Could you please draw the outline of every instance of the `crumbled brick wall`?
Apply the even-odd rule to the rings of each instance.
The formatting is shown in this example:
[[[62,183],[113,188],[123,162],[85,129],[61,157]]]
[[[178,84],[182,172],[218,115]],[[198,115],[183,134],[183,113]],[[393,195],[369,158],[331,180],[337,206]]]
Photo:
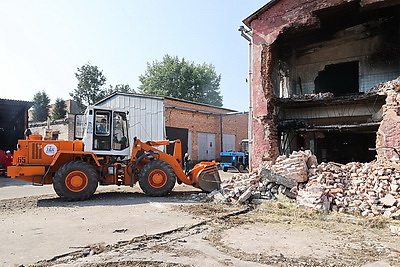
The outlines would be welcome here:
[[[271,47],[265,44],[254,48],[254,53],[261,55],[261,60],[254,60],[254,69],[258,69],[260,71],[254,71],[252,83],[252,108],[253,112],[252,123],[252,138],[253,142],[252,151],[252,167],[259,167],[263,165],[268,165],[272,164],[274,159],[279,156],[278,142],[277,137],[277,131],[275,121],[273,100],[274,98],[273,88],[271,80],[272,63],[272,58]]]
[[[272,59],[275,54],[270,53],[274,44],[280,34],[289,32],[292,34],[300,33],[305,29],[310,30],[322,27],[316,15],[315,11],[324,9],[327,10],[337,6],[350,4],[359,5],[364,9],[395,5],[395,1],[369,0],[359,1],[353,0],[324,0],[318,1],[300,0],[296,1],[290,0],[275,1],[272,5],[267,4],[257,13],[252,15],[243,22],[252,29],[253,37],[253,48],[252,55],[253,75],[251,83],[252,92],[251,97],[252,108],[253,112],[252,117],[252,138],[253,142],[252,157],[252,167],[257,168],[267,165],[271,165],[279,154],[278,143],[278,138],[274,118],[273,94],[274,90],[272,80],[272,69],[275,63]],[[388,137],[388,133],[393,125],[397,125],[397,120],[394,124],[393,117],[388,123],[388,129],[382,131],[386,132],[384,139]]]
[[[46,129],[50,129],[53,132],[58,132],[58,140],[74,140],[74,118],[75,118],[73,114],[69,114],[67,119],[63,119],[52,121],[50,123],[50,128],[48,127],[48,123],[46,122],[31,123],[29,124],[29,128],[32,132],[34,134],[39,134],[43,136],[43,139],[46,135]]]
[[[376,87],[381,87],[381,92],[387,94],[386,100],[386,104],[382,107],[383,111],[383,119],[378,130],[377,134],[376,143],[378,159],[381,160],[392,160],[399,161],[399,156],[394,149],[388,148],[391,147],[396,148],[400,151],[400,78],[381,84]]]

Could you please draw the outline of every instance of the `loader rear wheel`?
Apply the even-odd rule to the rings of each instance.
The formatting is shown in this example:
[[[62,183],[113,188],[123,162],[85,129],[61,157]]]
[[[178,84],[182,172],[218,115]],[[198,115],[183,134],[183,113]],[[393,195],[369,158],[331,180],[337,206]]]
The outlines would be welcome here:
[[[62,198],[69,200],[83,200],[87,199],[93,195],[97,188],[98,184],[98,175],[93,166],[85,162],[81,161],[72,161],[64,164],[59,169],[55,174],[53,181],[53,187],[57,194]]]
[[[141,188],[147,195],[154,196],[164,196],[170,193],[175,185],[176,180],[176,176],[174,171],[170,164],[164,161],[160,160],[153,160],[146,164],[142,169],[139,175],[139,183]]]

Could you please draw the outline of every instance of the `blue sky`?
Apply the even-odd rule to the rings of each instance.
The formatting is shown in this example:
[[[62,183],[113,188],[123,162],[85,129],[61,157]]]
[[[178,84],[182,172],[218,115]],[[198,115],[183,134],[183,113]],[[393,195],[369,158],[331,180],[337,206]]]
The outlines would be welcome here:
[[[98,66],[107,79],[106,86],[120,84],[128,84],[135,89],[139,86],[138,76],[145,73],[148,62],[161,61],[165,54],[185,59],[198,64],[206,63],[214,65],[217,73],[222,75],[220,87],[223,98],[224,107],[242,111],[248,110],[248,86],[245,81],[248,70],[248,43],[237,30],[244,19],[268,2],[257,0],[244,1],[234,0],[205,0],[201,1],[179,0],[162,1],[150,0],[23,0],[1,0],[0,11],[0,98],[26,100],[32,100],[34,94],[39,91],[45,91],[50,97],[52,103],[57,98],[69,99],[69,93],[78,85],[74,74],[79,67],[87,63]]]

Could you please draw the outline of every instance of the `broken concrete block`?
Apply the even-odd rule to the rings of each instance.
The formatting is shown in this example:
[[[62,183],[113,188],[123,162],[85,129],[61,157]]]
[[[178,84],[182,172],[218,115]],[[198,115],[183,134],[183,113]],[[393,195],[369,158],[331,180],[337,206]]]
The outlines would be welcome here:
[[[385,197],[380,199],[380,202],[385,206],[389,206],[389,207],[393,206],[396,202],[397,201],[396,199],[393,195],[389,194],[388,193]]]
[[[297,195],[297,193],[293,192],[289,188],[285,188],[285,189],[282,193],[289,198],[294,199],[296,199]]]
[[[241,204],[248,200],[252,195],[252,188],[251,186],[241,195],[240,196],[237,201],[237,203],[240,203]]]
[[[224,203],[226,202],[226,199],[222,193],[218,192],[214,193],[213,192],[212,199],[217,202]]]
[[[400,237],[400,226],[394,225],[390,225],[389,227],[392,234],[397,235],[399,235]]]
[[[262,168],[259,173],[259,176],[270,181],[271,182],[275,182],[275,183],[283,185],[291,189],[292,188],[297,186],[298,184],[297,182],[291,179],[285,177],[281,175],[275,173],[269,169],[265,168]]]

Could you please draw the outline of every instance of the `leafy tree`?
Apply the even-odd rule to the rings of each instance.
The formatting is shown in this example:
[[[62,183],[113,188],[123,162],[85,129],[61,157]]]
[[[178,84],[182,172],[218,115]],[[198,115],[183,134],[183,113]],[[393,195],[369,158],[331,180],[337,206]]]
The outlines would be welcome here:
[[[167,96],[186,100],[218,106],[222,106],[222,97],[220,94],[220,85],[221,75],[216,74],[214,66],[211,64],[196,64],[186,61],[183,57],[181,61],[178,57],[172,57],[166,54],[161,62],[156,61],[151,64],[147,63],[147,69],[144,75],[139,75],[139,80],[141,84],[139,87],[140,93]]]
[[[33,121],[46,121],[48,116],[50,99],[48,95],[43,91],[39,91],[34,95],[33,100],[34,104],[33,105]]]
[[[57,98],[52,111],[52,119],[54,120],[59,119],[63,119],[65,116],[67,112],[66,109],[66,104],[64,100],[60,98]]]
[[[102,72],[97,66],[93,66],[88,63],[77,69],[75,75],[78,81],[77,87],[70,95],[78,104],[83,111],[88,105],[92,105],[102,99],[107,95],[107,90],[102,88],[105,83],[107,79]]]
[[[114,88],[111,84],[109,87],[106,92],[106,95],[110,95],[116,92],[129,93],[135,93],[135,90],[131,88],[130,87],[128,84],[118,84],[117,86],[116,84]]]

